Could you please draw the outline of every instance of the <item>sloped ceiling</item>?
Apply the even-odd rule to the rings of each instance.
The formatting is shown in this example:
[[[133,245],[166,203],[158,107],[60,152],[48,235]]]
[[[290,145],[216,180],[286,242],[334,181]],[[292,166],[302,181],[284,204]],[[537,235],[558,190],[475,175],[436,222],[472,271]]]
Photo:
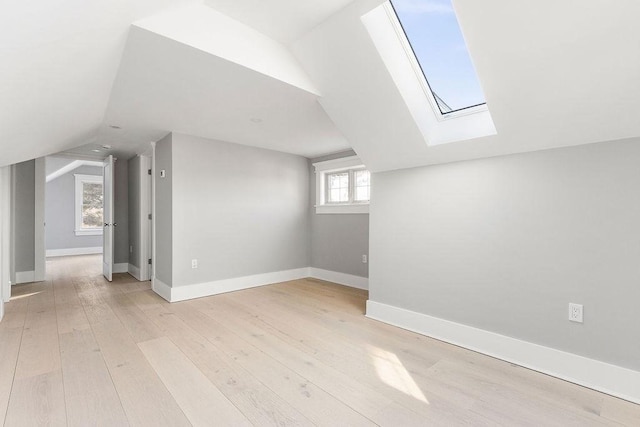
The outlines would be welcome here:
[[[352,147],[372,170],[379,171],[640,136],[640,121],[635,117],[640,108],[640,34],[635,18],[640,15],[640,2],[630,0],[500,1],[452,0],[484,90],[497,135],[428,147],[362,22],[362,16],[381,4],[383,0],[269,0],[99,0],[21,1],[3,1],[0,22],[0,166],[82,146],[89,150],[105,143],[129,157],[170,130],[284,151],[312,157]],[[227,26],[206,24],[221,19],[236,22]]]
[[[490,0],[452,0],[487,99],[487,103],[497,130],[497,135],[430,147],[426,144],[376,50],[361,23],[361,17],[380,2],[372,0],[362,0],[355,2],[317,27],[294,44],[294,51],[323,94],[322,105],[370,169],[380,171],[627,138],[640,136],[640,121],[635,117],[640,108],[640,27],[636,24],[640,11],[640,2],[630,0],[613,2],[605,0],[569,1],[542,0],[533,2]]]

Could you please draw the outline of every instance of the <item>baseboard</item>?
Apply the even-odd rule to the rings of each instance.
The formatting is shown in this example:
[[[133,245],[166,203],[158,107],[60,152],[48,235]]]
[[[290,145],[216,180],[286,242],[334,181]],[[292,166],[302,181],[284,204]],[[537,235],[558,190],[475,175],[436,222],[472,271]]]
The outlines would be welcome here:
[[[139,281],[141,281],[140,270],[139,268],[129,263],[128,266],[128,273],[138,280]]]
[[[165,283],[158,279],[153,276],[151,280],[152,284],[152,290],[164,299],[171,302],[171,287]]]
[[[310,268],[310,277],[335,283],[359,289],[368,290],[368,278],[359,276],[327,270],[311,267]]]
[[[114,263],[112,272],[115,273],[127,273],[129,264],[127,263]]]
[[[167,295],[167,290],[163,287],[168,287],[167,285],[157,280],[158,284],[158,290],[154,289],[161,296],[171,302],[174,302],[197,298],[245,289],[309,277],[309,268],[295,269],[240,277],[175,287],[170,287]]]
[[[35,271],[25,271],[23,272],[16,272],[15,275],[16,280],[15,281],[14,285],[33,282],[35,281]]]
[[[1,322],[4,316],[4,301],[0,299],[0,320]]]
[[[366,317],[377,320],[503,360],[602,392],[636,403],[640,403],[640,372],[547,347],[520,340],[408,310],[369,300],[367,304]]]
[[[54,249],[50,249],[46,250],[46,257],[53,257],[68,256],[81,255],[98,254],[102,254],[104,248],[100,247],[85,247],[83,248],[76,248]]]

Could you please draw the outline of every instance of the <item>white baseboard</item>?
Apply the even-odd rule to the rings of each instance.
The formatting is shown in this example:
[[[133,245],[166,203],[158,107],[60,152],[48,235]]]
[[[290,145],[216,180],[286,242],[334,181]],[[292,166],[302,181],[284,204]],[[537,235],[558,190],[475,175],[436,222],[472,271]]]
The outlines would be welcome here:
[[[640,372],[547,347],[520,340],[408,310],[369,300],[367,304],[366,316],[374,319],[500,359],[630,401],[640,404]]]
[[[155,278],[152,287],[159,295],[171,302],[174,302],[203,297],[255,287],[309,277],[309,268],[295,269],[240,277],[175,287],[170,287]]]
[[[335,283],[364,290],[368,290],[368,278],[333,271],[310,267],[310,277]]]
[[[16,279],[14,285],[33,282],[35,281],[35,271],[27,271],[23,272],[16,272],[15,275]]]
[[[76,248],[54,249],[50,249],[46,250],[46,257],[51,257],[70,256],[79,255],[100,254],[104,251],[102,247],[85,247],[83,248]]]
[[[129,264],[127,263],[114,263],[113,266],[113,273],[127,273]]]
[[[171,302],[171,292],[172,288],[160,280],[154,277],[153,276],[151,280],[152,284],[152,290],[167,301]]]
[[[139,281],[141,281],[140,270],[139,268],[129,263],[128,266],[128,273],[138,280]]]

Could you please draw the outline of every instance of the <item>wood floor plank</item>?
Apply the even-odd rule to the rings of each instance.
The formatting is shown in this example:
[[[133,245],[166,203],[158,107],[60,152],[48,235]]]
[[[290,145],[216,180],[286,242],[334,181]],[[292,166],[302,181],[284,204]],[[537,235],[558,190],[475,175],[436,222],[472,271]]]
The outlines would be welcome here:
[[[128,425],[128,421],[106,365],[104,361],[99,347],[90,328],[60,334],[61,357],[65,398],[67,411],[68,425],[81,427],[89,425],[120,426]]]
[[[178,403],[189,420],[195,426],[208,426],[214,423],[222,425],[245,426],[251,425],[249,421],[206,377],[173,343],[170,339],[163,337],[137,344]]]
[[[62,375],[60,369],[52,372],[31,376],[23,377],[15,380],[13,386],[6,418],[5,426],[9,427],[16,426],[67,426]]]
[[[283,399],[256,379],[253,375],[240,366],[232,359],[187,325],[175,314],[165,311],[160,305],[155,311],[147,307],[147,313],[164,333],[177,345],[214,385],[218,387],[229,400],[233,402],[254,425],[267,426],[303,426],[312,425],[306,418]]]
[[[22,328],[0,328],[0,420],[4,420],[6,415],[12,388],[14,380],[14,376],[18,357],[22,335]]]
[[[142,426],[152,425],[157,426],[173,426],[190,425],[185,415],[135,343],[124,326],[102,298],[100,288],[92,292],[92,288],[84,283],[78,284],[79,296],[83,304],[95,338],[99,346],[117,391],[130,424]]]
[[[324,391],[307,379],[297,374],[286,366],[286,361],[277,361],[262,352],[246,342],[229,330],[201,312],[194,311],[187,306],[183,305],[172,308],[182,319],[194,329],[224,351],[262,382],[290,403],[316,425],[374,425],[371,421]]]
[[[15,375],[17,379],[33,377],[59,371],[61,367],[58,338],[57,321],[52,287],[50,282],[43,282],[33,289],[38,293],[30,297],[22,337],[18,362]]]

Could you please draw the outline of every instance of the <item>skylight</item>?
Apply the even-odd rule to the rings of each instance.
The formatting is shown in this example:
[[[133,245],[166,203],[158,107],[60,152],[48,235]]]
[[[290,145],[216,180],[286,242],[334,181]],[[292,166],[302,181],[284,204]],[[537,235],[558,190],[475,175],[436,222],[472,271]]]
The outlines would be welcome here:
[[[441,113],[445,114],[485,104],[485,99],[469,54],[453,8],[450,0],[392,0],[391,3],[414,54]]]

